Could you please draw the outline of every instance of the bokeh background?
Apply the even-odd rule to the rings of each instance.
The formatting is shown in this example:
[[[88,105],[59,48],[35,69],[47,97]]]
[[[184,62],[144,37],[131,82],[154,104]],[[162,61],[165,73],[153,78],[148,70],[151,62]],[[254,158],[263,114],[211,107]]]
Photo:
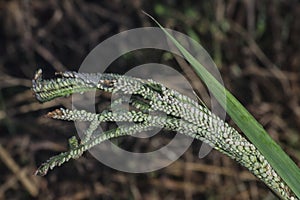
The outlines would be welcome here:
[[[142,174],[131,174],[117,171],[102,164],[87,153],[82,157],[57,168],[44,177],[32,176],[39,165],[49,157],[67,149],[67,139],[76,132],[74,124],[48,119],[42,116],[49,111],[61,106],[71,107],[71,98],[63,98],[40,105],[34,98],[30,88],[33,75],[37,68],[42,68],[46,77],[52,77],[55,71],[77,70],[85,57],[98,43],[117,33],[130,29],[155,25],[141,10],[151,13],[163,26],[185,33],[201,43],[211,56],[218,66],[226,86],[258,120],[289,155],[300,166],[300,7],[299,0],[233,0],[187,1],[168,0],[164,1],[120,0],[101,1],[65,0],[34,1],[26,0],[0,0],[0,7],[0,199],[161,199],[272,199],[276,198],[264,184],[260,182],[245,169],[217,151],[213,151],[203,159],[197,158],[201,142],[196,141],[181,158],[166,168],[154,172]],[[200,81],[191,70],[189,66],[180,59],[172,57],[161,51],[155,52],[146,50],[132,53],[115,61],[107,71],[122,74],[137,65],[149,62],[158,62],[173,66],[188,78],[197,92],[201,93]],[[150,139],[126,139],[120,144],[129,150],[140,152],[159,147],[159,141],[167,142],[170,138],[160,134]]]

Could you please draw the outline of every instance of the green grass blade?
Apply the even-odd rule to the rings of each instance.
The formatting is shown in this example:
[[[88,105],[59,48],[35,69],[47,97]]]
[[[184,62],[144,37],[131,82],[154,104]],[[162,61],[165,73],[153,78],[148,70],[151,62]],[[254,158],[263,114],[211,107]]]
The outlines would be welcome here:
[[[158,24],[159,27],[164,31],[167,36],[175,45],[183,55],[186,59],[192,66],[197,74],[204,82],[210,91],[224,108],[241,130],[265,157],[276,171],[296,195],[300,199],[300,171],[296,164],[290,158],[281,148],[267,133],[262,126],[232,94],[227,90],[193,57],[172,35],[157,22],[154,18],[146,14],[147,15]],[[224,100],[224,91],[227,97]]]

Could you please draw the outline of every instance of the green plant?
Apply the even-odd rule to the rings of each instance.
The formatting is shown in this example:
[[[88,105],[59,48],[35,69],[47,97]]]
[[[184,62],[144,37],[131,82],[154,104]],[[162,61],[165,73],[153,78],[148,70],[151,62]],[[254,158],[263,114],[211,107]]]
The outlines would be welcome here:
[[[48,113],[47,116],[55,119],[75,121],[86,121],[90,122],[90,126],[86,131],[83,139],[79,142],[74,135],[69,140],[70,150],[60,154],[51,158],[39,167],[35,174],[40,175],[45,175],[49,170],[64,163],[73,158],[78,158],[82,153],[103,141],[113,138],[130,135],[160,127],[178,132],[206,142],[219,151],[227,155],[247,168],[256,176],[272,189],[275,193],[283,199],[297,199],[289,187],[276,172],[264,156],[255,146],[226,123],[203,106],[188,97],[168,88],[161,84],[152,80],[145,80],[137,78],[113,74],[102,74],[96,73],[92,74],[84,73],[68,72],[58,73],[56,78],[48,80],[42,79],[42,71],[38,70],[33,80],[33,90],[37,99],[42,102],[49,101],[55,98],[69,95],[75,93],[80,93],[92,90],[100,90],[112,93],[131,94],[130,100],[121,97],[113,101],[112,104],[121,105],[128,102],[131,107],[129,111],[121,110],[112,112],[110,108],[98,114],[85,111],[86,110],[72,110],[61,108]],[[116,128],[97,135],[94,132],[102,122],[111,121],[134,122],[129,124],[121,125]],[[152,114],[148,113],[163,113],[166,115]]]
[[[144,13],[148,16],[162,29],[167,36],[175,45],[179,50],[185,58],[191,65],[197,74],[203,81],[212,93],[230,116],[248,138],[262,154],[267,160],[274,169],[285,182],[291,190],[295,193],[298,198],[300,198],[300,171],[296,164],[289,157],[280,147],[267,133],[262,126],[233,95],[216,80],[196,59],[163,27],[151,16],[146,13]],[[226,97],[224,99],[224,92]]]

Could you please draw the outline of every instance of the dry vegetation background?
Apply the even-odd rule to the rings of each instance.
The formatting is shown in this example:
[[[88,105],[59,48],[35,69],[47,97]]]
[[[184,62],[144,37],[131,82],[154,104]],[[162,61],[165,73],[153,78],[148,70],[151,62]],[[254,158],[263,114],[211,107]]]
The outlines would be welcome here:
[[[73,124],[48,119],[41,116],[54,108],[62,106],[70,107],[71,98],[66,98],[43,104],[36,102],[30,89],[32,76],[37,68],[42,67],[47,77],[52,76],[54,71],[77,70],[85,57],[98,43],[115,34],[128,29],[155,25],[141,10],[146,10],[165,26],[185,33],[200,41],[218,65],[226,86],[249,110],[263,125],[271,135],[300,167],[300,2],[295,0],[267,0],[263,1],[247,0],[181,1],[169,0],[165,1],[113,0],[108,1],[58,0],[43,1],[15,0],[8,1],[0,0],[0,164],[0,199],[152,199],[274,199],[275,197],[264,184],[258,181],[245,169],[219,152],[213,151],[203,159],[198,159],[198,152],[201,143],[196,141],[180,159],[166,168],[151,173],[139,174],[132,174],[120,172],[103,165],[87,153],[80,159],[72,161],[42,177],[36,177],[32,175],[36,168],[50,156],[67,149],[67,138],[76,131]],[[122,74],[135,65],[150,62],[159,62],[176,66],[197,86],[198,81],[187,66],[178,64],[178,60],[164,59],[162,51],[146,57],[147,52],[137,53],[115,63],[109,70]],[[147,148],[147,142],[130,141],[128,149]]]

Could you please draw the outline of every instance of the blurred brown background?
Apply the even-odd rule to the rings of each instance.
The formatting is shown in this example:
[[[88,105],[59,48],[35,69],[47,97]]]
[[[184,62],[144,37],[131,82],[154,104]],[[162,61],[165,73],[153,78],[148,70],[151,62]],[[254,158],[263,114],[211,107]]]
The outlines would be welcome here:
[[[187,34],[200,42],[213,58],[219,68],[226,86],[248,109],[263,125],[269,133],[300,167],[300,20],[300,2],[295,0],[242,0],[184,1],[169,0],[165,1],[113,0],[108,1],[58,0],[43,1],[15,0],[8,1],[0,0],[0,6],[0,172],[0,199],[224,199],[272,199],[276,198],[264,184],[258,181],[245,169],[217,151],[213,151],[203,159],[198,159],[198,152],[201,143],[196,141],[180,159],[166,168],[151,173],[139,174],[132,174],[116,171],[100,163],[87,153],[79,159],[68,163],[52,171],[46,177],[36,177],[32,175],[36,168],[50,156],[67,149],[67,139],[76,131],[72,123],[57,121],[41,117],[49,111],[60,106],[71,107],[71,98],[64,98],[40,105],[33,97],[31,90],[31,79],[36,69],[42,67],[46,76],[51,77],[55,71],[77,70],[85,57],[97,44],[109,37],[124,30],[156,25],[140,11],[144,10],[151,14],[164,26]],[[122,74],[135,65],[150,62],[159,62],[173,65],[186,74],[193,85],[197,87],[198,79],[188,71],[188,66],[182,65],[175,59],[166,59],[163,52],[148,55],[147,52],[137,53],[115,62],[110,71]],[[130,143],[132,149],[147,148],[147,141],[141,144],[136,141]]]

